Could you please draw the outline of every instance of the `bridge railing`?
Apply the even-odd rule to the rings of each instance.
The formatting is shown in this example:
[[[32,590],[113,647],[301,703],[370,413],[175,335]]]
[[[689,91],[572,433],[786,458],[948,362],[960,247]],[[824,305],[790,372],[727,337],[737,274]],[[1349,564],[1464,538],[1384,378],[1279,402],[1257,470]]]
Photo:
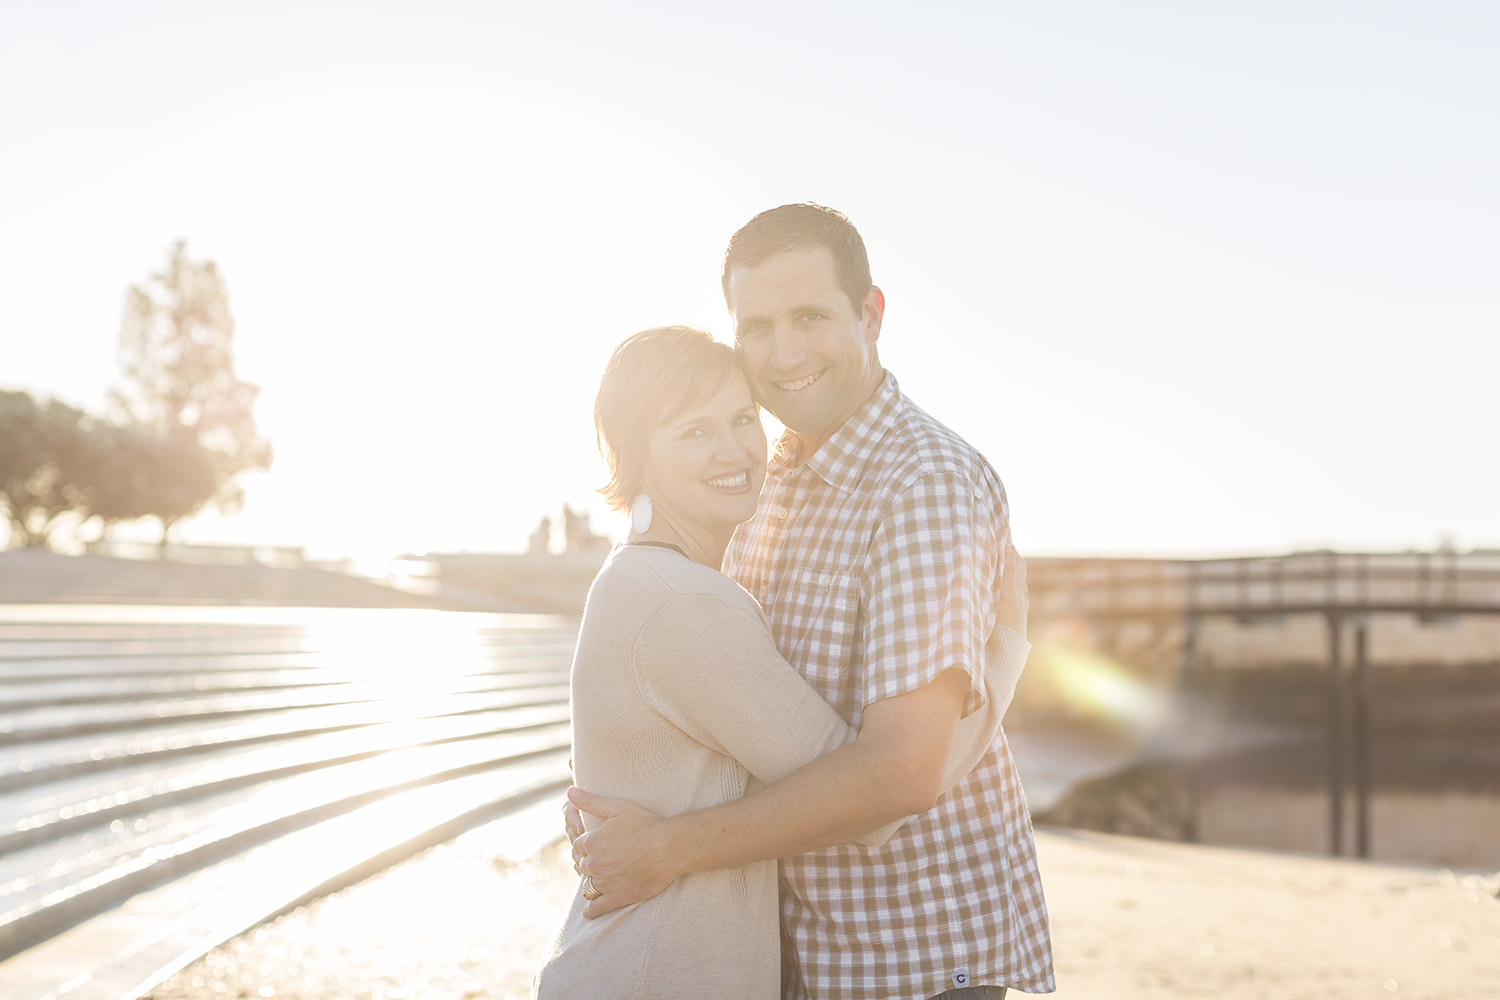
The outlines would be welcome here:
[[[1077,612],[1109,617],[1190,617],[1196,615],[1280,615],[1302,612],[1355,614],[1405,612],[1426,616],[1500,614],[1500,553],[1439,552],[1397,553],[1306,552],[1287,555],[1200,559],[1115,558],[1040,558],[1027,562],[1033,611],[1040,617]]]

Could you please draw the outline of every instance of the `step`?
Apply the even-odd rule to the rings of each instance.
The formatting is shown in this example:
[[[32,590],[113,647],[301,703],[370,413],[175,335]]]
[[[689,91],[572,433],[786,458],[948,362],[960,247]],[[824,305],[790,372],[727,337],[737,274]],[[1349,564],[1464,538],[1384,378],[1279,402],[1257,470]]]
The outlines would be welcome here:
[[[553,731],[559,743],[568,742],[566,705],[480,712],[468,717],[406,720],[308,737],[299,735],[232,749],[214,747],[176,756],[170,763],[158,760],[137,761],[133,767],[84,772],[51,780],[34,792],[0,794],[0,857],[28,846],[114,820],[203,798],[213,792],[417,747],[452,743],[503,733]]]
[[[369,877],[405,859],[487,822],[513,843],[511,855],[518,860],[559,839],[559,802],[567,781],[566,768],[557,762],[537,762],[526,775],[514,774],[514,783],[503,789],[482,789],[479,775],[451,791],[424,789],[384,800],[283,837],[154,890],[144,892],[0,964],[0,998],[20,1000],[135,1000],[212,949],[261,923]]]
[[[500,690],[489,696],[440,704],[435,711],[422,715],[408,707],[393,718],[391,705],[373,701],[223,720],[184,718],[163,720],[155,724],[100,734],[95,732],[67,733],[19,746],[13,753],[0,758],[0,793],[78,774],[172,759],[174,755],[216,751],[294,737],[304,737],[425,718],[450,719],[503,711],[567,705],[567,689],[560,685],[542,689]]]
[[[506,764],[530,765],[535,759],[566,761],[570,748],[538,739],[498,738],[446,747],[431,747],[278,780],[244,792],[223,794],[199,804],[191,814],[169,809],[140,817],[134,825],[104,828],[12,854],[0,859],[0,958],[15,954],[73,924],[137,893],[234,855],[273,838],[410,790],[488,772],[493,782],[504,784]]]

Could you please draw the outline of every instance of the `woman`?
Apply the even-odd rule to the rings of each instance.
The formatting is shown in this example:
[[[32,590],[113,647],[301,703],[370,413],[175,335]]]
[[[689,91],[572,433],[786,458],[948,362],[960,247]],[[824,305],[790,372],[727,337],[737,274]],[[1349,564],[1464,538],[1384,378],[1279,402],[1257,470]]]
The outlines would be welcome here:
[[[668,327],[638,333],[617,347],[605,371],[594,409],[598,441],[611,479],[602,492],[613,509],[631,511],[630,539],[611,554],[590,588],[572,671],[573,763],[579,786],[627,799],[662,816],[700,809],[739,797],[755,782],[770,784],[856,735],[777,653],[768,624],[752,597],[717,570],[736,526],[753,515],[766,470],[767,445],[758,410],[731,348],[692,328]],[[599,891],[585,878],[536,982],[537,997],[777,997],[780,987],[776,864],[764,862],[684,876],[651,900],[588,920],[583,916],[585,902]],[[1027,647],[1014,632],[1009,655],[989,670],[987,708],[964,720],[948,778],[951,787],[992,741]],[[861,843],[882,844],[901,820],[859,839]]]

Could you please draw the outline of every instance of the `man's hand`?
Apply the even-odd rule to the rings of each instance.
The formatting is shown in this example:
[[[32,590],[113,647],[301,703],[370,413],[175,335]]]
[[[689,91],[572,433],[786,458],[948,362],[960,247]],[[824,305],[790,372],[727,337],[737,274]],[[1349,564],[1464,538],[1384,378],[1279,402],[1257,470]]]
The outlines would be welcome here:
[[[626,801],[595,794],[573,786],[566,794],[573,807],[603,820],[591,830],[573,839],[575,870],[581,875],[588,875],[601,895],[585,904],[583,915],[591,919],[650,898],[660,893],[682,873],[674,865],[664,832],[664,821],[653,813]],[[570,834],[574,825],[569,821]]]

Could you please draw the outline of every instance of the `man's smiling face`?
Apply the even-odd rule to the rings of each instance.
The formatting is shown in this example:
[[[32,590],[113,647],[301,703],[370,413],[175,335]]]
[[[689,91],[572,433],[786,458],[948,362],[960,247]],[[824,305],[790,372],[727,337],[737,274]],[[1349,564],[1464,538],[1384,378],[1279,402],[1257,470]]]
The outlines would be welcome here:
[[[878,386],[882,375],[876,349],[883,309],[881,293],[873,286],[862,303],[852,303],[838,281],[833,255],[825,246],[787,251],[768,258],[752,268],[735,264],[728,273],[727,300],[734,320],[736,347],[755,396],[804,442],[803,457],[815,451],[865,402]]]

